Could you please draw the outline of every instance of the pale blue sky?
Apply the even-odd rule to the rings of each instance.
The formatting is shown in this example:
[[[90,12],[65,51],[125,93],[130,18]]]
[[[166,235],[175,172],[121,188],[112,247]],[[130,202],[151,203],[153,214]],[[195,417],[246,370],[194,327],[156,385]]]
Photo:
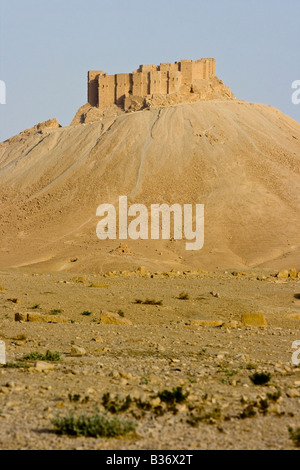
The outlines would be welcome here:
[[[114,0],[0,0],[0,79],[7,83],[7,105],[0,105],[0,141],[49,118],[57,117],[61,125],[69,125],[78,108],[86,102],[86,76],[88,70],[102,70],[109,73],[130,72],[143,63],[171,62],[182,59],[197,59],[203,57],[215,57],[217,61],[217,74],[232,90],[239,99],[273,105],[300,122],[300,105],[291,104],[292,82],[300,79],[299,59],[300,51],[300,0]]]

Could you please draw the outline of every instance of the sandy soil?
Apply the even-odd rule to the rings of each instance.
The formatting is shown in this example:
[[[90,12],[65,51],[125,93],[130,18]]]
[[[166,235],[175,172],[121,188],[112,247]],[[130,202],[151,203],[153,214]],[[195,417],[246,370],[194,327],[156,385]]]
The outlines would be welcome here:
[[[47,129],[27,135],[20,135],[0,145],[0,231],[1,235],[0,268],[31,266],[33,270],[44,269],[51,271],[95,272],[136,268],[142,265],[152,270],[217,269],[234,267],[238,268],[259,266],[278,269],[300,265],[299,239],[300,175],[300,125],[274,108],[234,100],[230,101],[209,101],[158,108],[104,119],[98,122],[57,129]],[[127,194],[129,205],[142,202],[149,208],[151,204],[205,204],[205,244],[203,250],[193,253],[185,251],[185,241],[128,241],[132,256],[121,258],[114,253],[117,244],[113,241],[101,242],[96,238],[96,227],[99,221],[95,211],[100,204],[111,203],[118,209],[118,198]]]
[[[33,273],[28,271],[10,270],[0,272],[0,339],[6,342],[8,363],[18,363],[25,355],[37,351],[45,354],[47,350],[61,352],[62,361],[52,364],[55,369],[41,371],[29,360],[27,369],[0,368],[0,449],[275,449],[291,449],[295,446],[289,437],[288,427],[300,427],[300,369],[292,364],[293,342],[300,339],[300,279],[278,279],[268,270],[242,273],[233,276],[232,272],[199,273],[129,274],[86,275],[61,273]],[[102,404],[103,393],[123,398],[130,395],[134,403],[121,416],[137,424],[136,432],[118,439],[68,438],[53,434],[52,418],[70,413],[91,415],[97,411],[110,415]],[[162,402],[163,416],[156,415],[157,395],[165,389],[170,390],[181,386],[184,393],[189,392],[186,402],[176,405],[177,412],[168,411]],[[54,309],[67,320],[66,324],[15,322],[15,313],[38,313],[42,316],[53,314]],[[264,313],[268,323],[266,328],[248,327],[241,325],[242,313]],[[132,326],[101,324],[101,312],[116,312],[121,310],[124,318],[131,321]],[[271,373],[271,380],[267,386],[255,386],[249,378],[255,371]],[[197,326],[196,320],[220,321],[220,327]],[[162,305],[139,305],[134,301],[148,299],[162,300]],[[153,404],[150,410],[140,410],[134,399]],[[74,345],[83,349],[81,357],[70,354]],[[78,403],[70,401],[70,395],[81,395]],[[255,412],[254,417],[243,417],[247,409]],[[188,300],[178,300],[181,292],[188,293]],[[280,396],[273,400],[269,397],[280,391]],[[92,316],[82,316],[83,311],[90,311]],[[266,408],[261,403],[268,396]]]

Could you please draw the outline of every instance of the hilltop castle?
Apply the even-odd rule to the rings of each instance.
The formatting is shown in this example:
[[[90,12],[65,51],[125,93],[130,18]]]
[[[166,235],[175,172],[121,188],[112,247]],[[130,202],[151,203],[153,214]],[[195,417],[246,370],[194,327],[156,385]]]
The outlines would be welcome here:
[[[158,66],[154,65],[141,65],[138,70],[131,73],[126,73],[113,75],[109,75],[101,71],[92,71],[88,72],[88,103],[92,106],[101,109],[116,105],[122,108],[127,108],[132,100],[139,102],[144,101],[147,97],[152,96],[193,93],[196,88],[200,87],[204,80],[209,80],[215,76],[216,66],[215,59],[200,59],[195,62],[191,60],[183,60],[174,64],[170,63],[162,63]]]

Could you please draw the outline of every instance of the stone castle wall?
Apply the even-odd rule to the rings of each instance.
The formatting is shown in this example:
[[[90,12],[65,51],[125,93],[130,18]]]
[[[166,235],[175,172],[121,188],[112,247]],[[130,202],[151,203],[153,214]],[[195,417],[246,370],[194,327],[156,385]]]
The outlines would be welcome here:
[[[196,61],[188,60],[183,60],[174,64],[170,63],[163,63],[158,66],[154,65],[141,65],[138,70],[131,73],[126,73],[113,75],[109,75],[101,71],[90,71],[88,74],[88,101],[91,106],[97,107],[102,109],[114,105],[124,107],[125,99],[132,96],[136,99],[144,99],[148,96],[169,95],[176,93],[189,93],[202,80],[207,80],[215,76],[216,68],[216,64],[215,59],[200,59]]]

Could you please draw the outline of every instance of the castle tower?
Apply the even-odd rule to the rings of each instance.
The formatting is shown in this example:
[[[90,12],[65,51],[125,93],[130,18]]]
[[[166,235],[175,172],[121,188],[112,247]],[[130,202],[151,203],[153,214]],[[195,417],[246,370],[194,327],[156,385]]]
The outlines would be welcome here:
[[[89,71],[88,74],[88,103],[92,106],[98,106],[98,80],[99,76],[103,75],[103,71]]]
[[[115,75],[115,104],[123,106],[122,105],[124,104],[124,100],[132,91],[132,74],[127,74],[123,73],[125,74],[119,74]]]
[[[204,58],[196,61],[190,60],[182,60],[181,62],[169,63],[162,63],[158,66],[152,64],[148,65],[140,65],[139,69],[131,73],[124,73],[113,75],[109,75],[101,71],[90,71],[88,74],[88,101],[91,106],[96,106],[100,108],[105,108],[114,105],[124,107],[124,102],[127,97],[133,96],[142,100],[149,95],[166,95],[180,92],[184,94],[191,92],[194,86],[201,80],[208,80],[215,76],[216,67],[216,63],[215,59]]]
[[[115,76],[105,74],[98,76],[98,100],[97,105],[99,108],[103,108],[108,107],[114,104],[116,100],[115,95]]]

